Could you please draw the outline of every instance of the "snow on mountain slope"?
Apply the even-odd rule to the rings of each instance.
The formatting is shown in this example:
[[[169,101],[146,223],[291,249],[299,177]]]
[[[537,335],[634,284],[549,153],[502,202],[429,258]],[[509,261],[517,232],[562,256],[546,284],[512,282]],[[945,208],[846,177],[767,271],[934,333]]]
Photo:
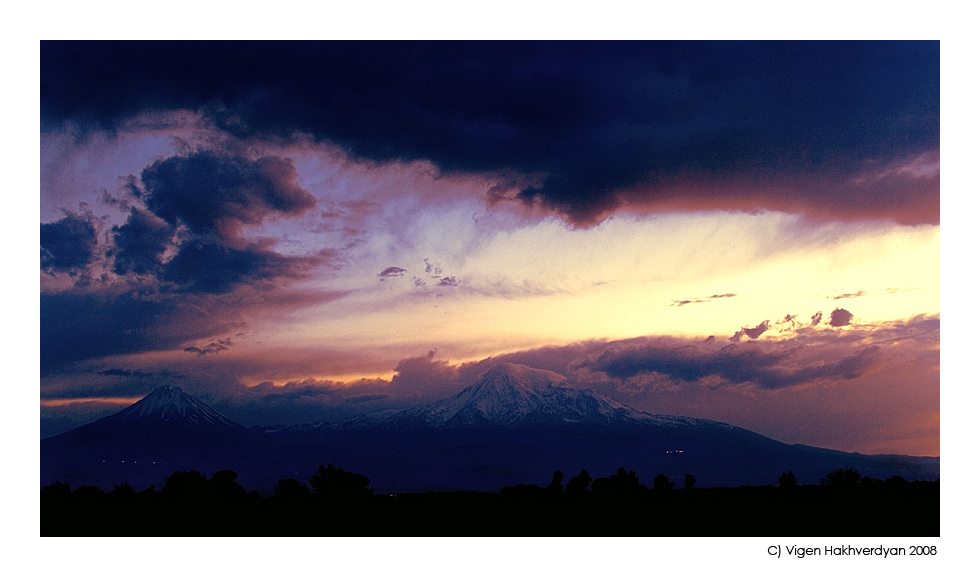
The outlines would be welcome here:
[[[670,426],[691,425],[725,425],[708,421],[679,417],[654,415],[628,407],[592,390],[572,388],[561,374],[510,363],[499,363],[483,373],[476,382],[453,397],[417,408],[404,411],[377,421],[386,421],[392,424],[422,424],[432,426],[456,426],[486,424],[511,425],[534,423],[653,424]]]
[[[194,397],[183,392],[181,388],[170,385],[166,385],[157,389],[136,403],[119,412],[103,419],[107,421],[160,421],[205,429],[241,431],[245,428],[218,413]]]
[[[613,471],[618,467],[645,467],[649,474],[662,472],[674,478],[693,473],[704,486],[771,483],[787,470],[793,470],[800,482],[815,483],[830,470],[849,466],[880,479],[899,474],[910,480],[938,478],[938,459],[899,457],[873,457],[781,443],[744,429],[708,420],[652,414],[627,407],[594,391],[572,388],[560,374],[503,363],[484,372],[473,385],[444,400],[404,411],[365,416],[353,421],[244,429],[178,388],[165,386],[120,412],[41,442],[41,485],[59,480],[107,487],[126,479],[131,483],[158,483],[174,469],[212,471],[231,469],[265,487],[332,461],[367,475],[392,491],[415,492],[479,487],[485,490],[548,479],[555,470]]]

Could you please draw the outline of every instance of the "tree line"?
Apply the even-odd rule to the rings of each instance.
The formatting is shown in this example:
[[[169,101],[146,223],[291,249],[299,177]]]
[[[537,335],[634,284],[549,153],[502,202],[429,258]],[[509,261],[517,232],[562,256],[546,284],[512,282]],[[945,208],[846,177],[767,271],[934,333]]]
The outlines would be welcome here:
[[[41,488],[41,535],[136,535],[347,535],[351,536],[564,535],[587,536],[610,535],[741,536],[764,535],[939,535],[939,482],[909,482],[898,476],[885,480],[871,479],[849,468],[830,471],[818,485],[798,485],[791,470],[779,477],[777,486],[726,488],[697,488],[695,476],[687,474],[679,485],[660,472],[647,487],[634,472],[620,468],[612,476],[593,478],[585,469],[565,482],[563,472],[555,471],[549,485],[510,485],[493,494],[461,491],[376,496],[368,477],[331,465],[319,467],[305,482],[294,478],[279,479],[269,497],[244,489],[233,470],[220,470],[208,477],[197,471],[174,471],[161,486],[138,491],[125,482],[108,491],[91,485],[74,488],[59,481]],[[852,520],[842,527],[841,519]]]
[[[675,489],[675,482],[661,472],[655,476],[650,487],[643,485],[635,472],[619,468],[616,473],[608,477],[593,478],[585,468],[563,485],[564,475],[560,470],[554,472],[550,483],[544,487],[522,484],[504,487],[500,493],[506,494],[543,492],[553,494],[581,495],[588,493],[603,495],[625,495],[647,491],[666,491]],[[273,498],[281,500],[299,500],[312,497],[338,499],[355,499],[375,495],[369,478],[361,474],[350,472],[331,464],[326,467],[322,466],[304,483],[294,478],[281,478],[273,488]],[[174,472],[166,478],[160,492],[163,497],[180,500],[209,499],[224,500],[245,498],[262,499],[261,495],[254,490],[249,494],[243,486],[236,482],[238,475],[234,470],[221,470],[208,477],[196,470]],[[81,486],[72,491],[67,483],[56,482],[41,489],[42,499],[62,500],[74,495],[81,499],[103,495],[121,498],[133,498],[138,493],[126,481],[107,492],[93,485]],[[901,485],[908,481],[897,475],[883,481],[860,475],[858,471],[848,467],[829,472],[820,482],[821,486],[842,488],[876,484]],[[797,482],[793,471],[787,471],[778,478],[778,487],[783,489],[796,488]],[[687,491],[696,487],[696,477],[691,474],[685,474],[682,487]],[[139,494],[148,495],[156,492],[156,487],[152,485]]]

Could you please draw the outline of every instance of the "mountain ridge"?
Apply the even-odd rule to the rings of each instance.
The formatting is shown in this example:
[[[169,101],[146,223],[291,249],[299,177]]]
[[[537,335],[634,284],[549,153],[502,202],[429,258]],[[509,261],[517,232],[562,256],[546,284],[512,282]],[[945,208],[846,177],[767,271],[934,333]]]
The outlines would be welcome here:
[[[498,363],[479,375],[476,382],[455,395],[416,407],[360,416],[334,423],[323,421],[280,427],[269,425],[254,428],[267,431],[349,429],[384,426],[401,427],[421,426],[436,427],[458,427],[486,425],[511,426],[534,423],[551,423],[608,425],[612,424],[682,426],[712,426],[730,430],[746,430],[723,422],[684,416],[655,414],[630,407],[592,390],[571,387],[564,376],[554,372],[510,363]]]
[[[158,483],[162,469],[137,469],[129,463],[165,463],[164,468],[234,469],[245,483],[264,488],[329,462],[372,478],[376,486],[390,492],[420,492],[436,490],[499,490],[502,486],[547,481],[555,470],[609,472],[621,467],[678,478],[693,473],[701,486],[765,485],[791,469],[801,483],[815,483],[833,469],[851,467],[878,479],[898,475],[914,480],[939,478],[939,458],[864,455],[801,445],[790,445],[729,424],[702,419],[653,414],[628,407],[591,390],[572,388],[560,374],[518,365],[500,363],[480,375],[476,382],[453,396],[418,407],[341,422],[243,428],[176,387],[162,387],[128,408],[72,431],[42,441],[42,484],[67,476],[94,484],[139,479]]]
[[[243,431],[247,428],[218,413],[196,398],[186,393],[179,387],[168,384],[156,389],[136,403],[104,419],[111,421],[127,421],[154,420],[177,423],[187,426],[218,430],[236,430]]]

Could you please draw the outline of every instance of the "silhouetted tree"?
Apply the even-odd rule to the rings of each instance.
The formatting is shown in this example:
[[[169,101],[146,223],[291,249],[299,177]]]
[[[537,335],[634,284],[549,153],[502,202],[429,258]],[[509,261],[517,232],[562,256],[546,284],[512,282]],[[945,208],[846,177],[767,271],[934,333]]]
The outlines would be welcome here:
[[[201,473],[195,470],[185,472],[175,471],[166,479],[161,491],[161,493],[169,498],[184,500],[196,500],[203,499],[208,493],[209,486],[207,478]]]
[[[72,505],[72,492],[68,484],[57,481],[55,483],[42,487],[40,491],[40,506],[41,536],[70,534],[72,523],[76,518],[74,509]]]
[[[694,488],[696,481],[695,475],[690,474],[685,474],[684,488],[689,490]]]
[[[71,490],[70,485],[56,480],[53,484],[47,485],[41,488],[41,496],[42,502],[50,503],[63,502],[69,500],[71,496]]]
[[[824,485],[837,488],[848,488],[857,486],[861,478],[859,472],[849,467],[845,468],[840,468],[830,472],[821,481],[821,485]]]
[[[627,472],[624,468],[619,468],[614,476],[606,478],[597,478],[592,484],[593,492],[599,494],[612,494],[623,495],[635,493],[641,489],[638,477],[634,471]]]
[[[797,481],[795,475],[792,471],[787,471],[780,476],[778,480],[778,486],[781,488],[792,488],[797,486]]]
[[[638,491],[641,487],[638,476],[632,470],[627,473],[624,468],[619,468],[614,478],[616,479],[617,486],[621,487],[624,492],[630,493]]]
[[[520,497],[524,498],[529,497],[537,497],[543,490],[541,487],[533,484],[519,484],[512,486],[506,486],[501,489],[501,494],[510,497]]]
[[[114,487],[110,494],[113,498],[120,499],[130,499],[136,496],[136,492],[134,488],[129,485],[127,480],[120,485],[114,485]]]
[[[103,489],[97,486],[91,485],[79,486],[73,491],[71,501],[75,507],[79,507],[91,513],[104,508],[107,502],[107,496]],[[89,522],[95,527],[100,527],[107,521],[106,517],[99,516],[92,518]]]
[[[563,475],[562,471],[558,470],[553,473],[552,482],[547,486],[548,492],[561,493],[563,488],[562,487]]]
[[[226,469],[214,473],[209,481],[209,485],[212,495],[221,499],[238,499],[246,496],[246,491],[243,486],[234,481],[239,476],[235,471]]]
[[[310,495],[309,489],[306,485],[295,479],[280,479],[278,483],[274,486],[275,495],[281,499],[293,501],[305,499]]]
[[[373,495],[373,489],[369,488],[370,479],[362,475],[346,471],[331,464],[326,467],[320,466],[318,470],[308,481],[315,495],[319,497],[363,497]]]
[[[592,479],[587,470],[583,469],[578,475],[570,479],[564,491],[569,494],[584,494],[589,491],[589,487],[592,483]]]
[[[674,482],[670,481],[666,475],[660,472],[655,478],[653,482],[653,490],[672,490],[674,487]]]
[[[85,485],[79,487],[74,490],[73,495],[76,499],[93,500],[103,497],[106,493],[100,487],[92,485]]]

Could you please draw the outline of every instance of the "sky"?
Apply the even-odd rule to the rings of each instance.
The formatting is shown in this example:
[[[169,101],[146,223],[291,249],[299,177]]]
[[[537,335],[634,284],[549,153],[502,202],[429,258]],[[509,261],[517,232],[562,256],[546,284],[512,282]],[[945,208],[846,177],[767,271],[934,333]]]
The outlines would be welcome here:
[[[939,42],[382,42],[41,42],[40,53],[40,405],[42,438],[119,410],[164,384],[175,384],[243,425],[335,420],[432,401],[460,391],[496,362],[514,362],[558,372],[574,387],[591,388],[639,410],[720,420],[784,441],[865,453],[939,454]]]

